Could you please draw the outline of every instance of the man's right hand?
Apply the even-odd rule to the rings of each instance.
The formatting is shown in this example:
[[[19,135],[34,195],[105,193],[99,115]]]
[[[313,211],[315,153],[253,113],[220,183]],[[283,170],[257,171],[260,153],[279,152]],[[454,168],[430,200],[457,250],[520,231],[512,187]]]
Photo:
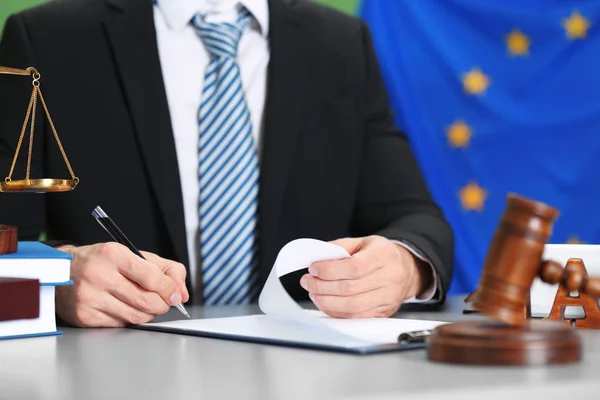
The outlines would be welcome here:
[[[182,264],[162,258],[152,253],[142,252],[146,260],[142,259],[120,244],[113,242],[80,247],[64,246],[57,248],[74,256],[71,262],[71,277],[74,285],[57,287],[56,300],[56,310],[59,316],[67,322],[80,327],[122,327],[128,324],[137,324],[149,322],[158,315],[166,313],[170,308],[188,300],[189,295],[185,285],[186,270]]]

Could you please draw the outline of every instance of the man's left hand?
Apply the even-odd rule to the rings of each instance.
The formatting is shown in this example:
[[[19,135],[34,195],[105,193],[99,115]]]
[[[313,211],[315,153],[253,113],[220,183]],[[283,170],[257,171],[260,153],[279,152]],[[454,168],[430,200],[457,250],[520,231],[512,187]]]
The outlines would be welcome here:
[[[381,236],[368,236],[370,237],[341,239],[331,242],[344,248],[352,256],[346,259],[315,262],[309,268],[309,274],[305,274],[300,281],[301,286],[309,292],[309,296],[319,310],[332,317],[348,318],[388,317],[397,312],[404,300],[418,295],[431,284],[432,276],[431,267],[417,259],[405,248]]]

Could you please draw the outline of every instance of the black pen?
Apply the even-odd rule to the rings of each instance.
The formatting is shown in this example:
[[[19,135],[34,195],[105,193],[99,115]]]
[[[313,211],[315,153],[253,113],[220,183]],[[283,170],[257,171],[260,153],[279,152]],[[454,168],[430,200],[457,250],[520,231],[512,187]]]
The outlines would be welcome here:
[[[143,259],[146,259],[133,244],[125,235],[121,230],[112,220],[101,208],[102,207],[98,206],[93,210],[92,214],[96,220],[109,234],[115,241],[126,246],[135,254]],[[189,318],[191,318],[189,314],[181,303],[175,307],[181,312],[181,313]]]

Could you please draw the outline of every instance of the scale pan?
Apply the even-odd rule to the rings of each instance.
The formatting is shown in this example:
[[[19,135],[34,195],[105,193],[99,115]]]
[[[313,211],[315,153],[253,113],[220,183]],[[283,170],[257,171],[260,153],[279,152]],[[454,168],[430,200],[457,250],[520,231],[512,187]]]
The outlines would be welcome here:
[[[59,192],[64,192],[73,190],[80,181],[77,179],[53,179],[48,178],[44,179],[29,179],[5,181],[0,183],[0,191],[5,192],[25,192],[36,193]]]

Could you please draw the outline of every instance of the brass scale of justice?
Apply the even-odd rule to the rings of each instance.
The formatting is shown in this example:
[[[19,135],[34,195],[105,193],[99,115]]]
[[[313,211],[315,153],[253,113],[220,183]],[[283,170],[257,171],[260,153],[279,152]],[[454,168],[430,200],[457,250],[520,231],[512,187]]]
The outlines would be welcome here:
[[[75,176],[50,115],[40,88],[40,83],[41,75],[36,68],[32,67],[25,69],[20,69],[0,66],[0,74],[5,75],[10,75],[31,76],[33,89],[31,95],[24,122],[21,131],[14,157],[7,177],[0,184],[0,192],[30,192],[35,193],[64,192],[73,190],[79,182],[79,178]],[[41,102],[46,116],[71,177],[71,179],[41,178],[32,179],[30,175],[34,136],[37,103],[38,97]],[[29,136],[29,142],[26,174],[24,179],[13,180],[12,178],[15,168],[20,150],[26,133],[29,120],[31,120]]]

